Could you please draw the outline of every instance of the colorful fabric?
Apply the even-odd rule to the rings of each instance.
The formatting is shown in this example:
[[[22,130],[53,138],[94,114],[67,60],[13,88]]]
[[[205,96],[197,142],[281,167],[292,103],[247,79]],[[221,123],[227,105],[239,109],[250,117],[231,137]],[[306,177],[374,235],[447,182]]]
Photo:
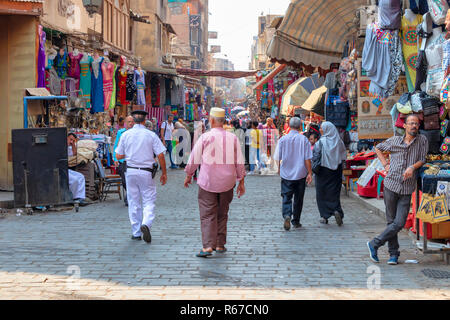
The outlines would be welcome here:
[[[58,53],[54,61],[54,65],[56,69],[58,75],[61,79],[65,79],[67,77],[68,61],[67,62],[68,57],[67,52],[68,51],[64,50],[64,54],[61,56],[59,52]]]
[[[38,76],[37,87],[45,87],[46,85],[46,76],[45,67],[46,55],[45,51],[46,33],[42,30],[40,37],[38,60],[37,65],[38,63]]]
[[[83,99],[83,100],[86,104],[86,108],[89,109],[91,108],[91,80],[92,82],[91,75],[91,65],[93,60],[92,56],[88,55],[86,55],[80,61],[80,83],[79,87],[81,91],[81,95]]]
[[[119,101],[121,105],[126,105],[127,103],[127,89],[126,85],[127,81],[127,71],[122,68],[119,71]]]
[[[92,113],[104,112],[104,105],[103,82],[103,76],[101,68],[102,63],[104,58],[103,57],[99,57],[93,60],[92,63],[91,86],[91,104],[92,104],[90,112]]]
[[[117,89],[116,82],[116,75],[115,77],[117,70],[117,65],[114,63],[113,62],[114,67],[113,76],[112,81],[113,79],[113,89],[110,103],[109,108],[110,109],[114,109],[116,105],[116,91],[117,93],[116,87]]]
[[[71,52],[70,54],[69,52],[70,64],[70,65],[68,69],[68,76],[73,78],[78,79],[80,78],[80,71],[81,73],[80,65],[80,61],[83,57],[85,55],[81,54],[81,53],[76,56]]]
[[[137,104],[140,105],[144,105],[146,104],[145,95],[145,76],[144,72],[138,70],[134,70],[134,83],[136,87],[137,93]]]
[[[401,30],[402,48],[405,65],[408,88],[410,92],[414,91],[416,80],[416,65],[418,53],[417,42],[417,33],[416,29],[418,25],[422,23],[423,19],[421,15],[416,15],[415,19],[411,22],[405,15],[402,19]]]

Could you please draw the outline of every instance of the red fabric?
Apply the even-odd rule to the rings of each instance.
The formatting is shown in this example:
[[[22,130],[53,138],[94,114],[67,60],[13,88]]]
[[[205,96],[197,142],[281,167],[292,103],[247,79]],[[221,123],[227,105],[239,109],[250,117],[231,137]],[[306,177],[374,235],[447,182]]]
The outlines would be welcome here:
[[[123,75],[119,70],[119,100],[122,105],[126,105],[127,104],[126,95],[126,86],[127,74]]]

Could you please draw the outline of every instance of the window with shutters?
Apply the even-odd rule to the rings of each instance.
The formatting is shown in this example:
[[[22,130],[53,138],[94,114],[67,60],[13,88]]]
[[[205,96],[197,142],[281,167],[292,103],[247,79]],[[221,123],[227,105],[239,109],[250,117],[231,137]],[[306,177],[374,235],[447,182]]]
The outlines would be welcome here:
[[[129,51],[131,47],[130,40],[130,15],[129,17],[130,0],[103,0],[103,37],[105,42],[118,48]]]

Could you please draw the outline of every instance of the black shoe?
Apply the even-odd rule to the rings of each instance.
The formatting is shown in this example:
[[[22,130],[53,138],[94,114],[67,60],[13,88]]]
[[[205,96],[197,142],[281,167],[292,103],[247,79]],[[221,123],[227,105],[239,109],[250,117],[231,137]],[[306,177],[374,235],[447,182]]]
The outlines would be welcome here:
[[[293,227],[296,229],[297,229],[302,227],[302,224],[298,223],[292,223]]]
[[[151,237],[150,230],[147,225],[142,225],[140,230],[143,234],[143,238],[145,242],[150,243],[151,243]]]
[[[342,214],[338,212],[335,212],[334,217],[335,215],[336,222],[338,226],[342,226],[343,225]]]
[[[134,240],[142,240],[141,236],[131,236],[131,239]]]
[[[324,224],[328,224],[328,220],[324,218],[321,218],[320,221],[320,223]]]
[[[290,223],[290,219],[291,219],[290,217],[286,217],[284,220],[284,229],[287,231],[289,231],[291,226]]]

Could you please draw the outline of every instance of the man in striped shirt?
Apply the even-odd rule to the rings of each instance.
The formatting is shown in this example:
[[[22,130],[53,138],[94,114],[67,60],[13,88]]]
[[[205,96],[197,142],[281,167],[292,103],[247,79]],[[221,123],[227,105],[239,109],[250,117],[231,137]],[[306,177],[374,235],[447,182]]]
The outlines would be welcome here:
[[[384,181],[384,200],[386,208],[386,218],[388,225],[386,229],[379,235],[367,243],[372,261],[379,263],[377,252],[378,248],[388,242],[390,258],[388,264],[394,265],[398,264],[399,251],[398,234],[404,226],[410,209],[411,200],[411,196],[416,187],[417,172],[425,163],[428,150],[428,143],[427,138],[423,135],[419,134],[419,128],[420,122],[418,116],[412,114],[407,117],[404,127],[406,132],[404,136],[395,136],[376,146],[375,150],[379,159],[387,172],[388,173]],[[390,152],[390,164],[382,153]]]

